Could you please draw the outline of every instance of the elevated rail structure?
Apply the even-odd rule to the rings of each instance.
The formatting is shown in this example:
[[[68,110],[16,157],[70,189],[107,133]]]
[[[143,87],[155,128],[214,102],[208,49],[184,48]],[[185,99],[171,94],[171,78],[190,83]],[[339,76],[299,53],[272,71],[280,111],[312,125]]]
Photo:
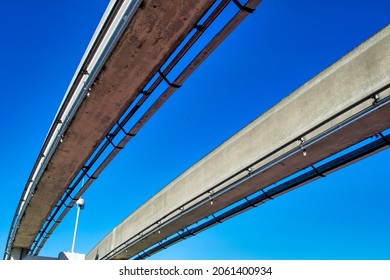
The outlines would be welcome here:
[[[29,177],[13,219],[4,255],[4,259],[22,259],[28,255],[37,255],[51,234],[80,197],[127,142],[131,140],[150,118],[190,75],[248,14],[252,13],[261,0],[250,0],[242,4],[237,0],[203,0],[197,1],[185,0],[169,1],[111,0],[72,80],[45,140],[37,160]],[[207,29],[228,5],[234,5],[237,9],[237,13],[188,64],[172,82],[168,77],[169,73],[173,70]],[[141,117],[134,120],[135,114],[155,91],[166,84],[166,88],[145,111]],[[84,177],[87,183],[81,183]]]
[[[385,136],[382,132],[377,135],[353,146],[352,151],[345,153],[345,151],[341,152],[334,158],[324,160],[301,171],[287,178],[287,179],[260,190],[253,194],[245,197],[239,201],[207,217],[201,221],[199,221],[160,241],[147,249],[143,250],[132,258],[136,260],[148,258],[152,255],[173,245],[213,226],[222,223],[228,219],[248,210],[255,208],[260,205],[277,197],[317,179],[322,178],[335,171],[373,154],[381,151],[389,147],[390,143],[390,136],[388,132]],[[248,175],[235,184],[237,185],[250,178],[250,173]],[[214,204],[215,195],[209,197],[209,204]]]
[[[255,206],[368,155],[388,147],[390,137],[381,133],[390,127],[390,25],[389,25],[291,94],[225,142],[169,184],[130,215],[97,244],[87,255],[86,259],[115,259],[144,258],[176,242],[242,211],[249,207]],[[331,158],[325,163],[320,162],[374,135],[380,135],[377,140],[336,158]],[[312,169],[274,187],[272,185],[308,167]],[[241,200],[241,205],[231,206]],[[227,208],[222,214],[215,214]],[[208,217],[208,221],[202,222]]]

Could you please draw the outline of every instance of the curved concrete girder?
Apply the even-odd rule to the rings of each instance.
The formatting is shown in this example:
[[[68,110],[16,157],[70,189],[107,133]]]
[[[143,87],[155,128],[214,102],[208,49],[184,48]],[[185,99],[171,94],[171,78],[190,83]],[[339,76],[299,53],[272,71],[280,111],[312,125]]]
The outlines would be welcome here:
[[[169,184],[129,216],[104,238],[87,254],[86,259],[108,258],[113,259],[127,259],[157,242],[240,199],[253,193],[312,164],[352,145],[370,136],[390,127],[390,107],[389,103],[328,135],[307,148],[307,156],[300,153],[295,154],[240,185],[218,197],[213,204],[204,204],[193,211],[184,211],[207,197],[209,190],[217,191],[248,174],[247,168],[258,169],[285,153],[299,146],[301,137],[308,141],[356,114],[372,106],[374,101],[371,97],[376,93],[379,100],[390,97],[390,26],[387,27],[318,75],[280,102],[209,154]],[[153,232],[145,238],[141,236],[149,231]],[[157,234],[157,227],[162,231]]]
[[[29,249],[45,220],[63,193],[94,150],[115,123],[169,56],[177,47],[215,1],[211,0],[192,1],[188,0],[167,1],[149,0],[144,2],[137,11],[108,58],[96,80],[89,97],[83,100],[65,134],[63,140],[52,156],[44,173],[41,178],[22,218],[13,243],[13,248]]]

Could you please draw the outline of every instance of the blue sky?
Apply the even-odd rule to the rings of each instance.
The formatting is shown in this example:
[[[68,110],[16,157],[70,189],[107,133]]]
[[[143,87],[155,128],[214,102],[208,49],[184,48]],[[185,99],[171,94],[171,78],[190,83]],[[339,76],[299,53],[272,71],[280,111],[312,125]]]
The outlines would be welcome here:
[[[287,95],[385,26],[390,23],[390,1],[380,0],[365,1],[337,0],[302,1],[265,0],[186,82],[114,160],[84,195],[86,206],[81,214],[75,251],[86,253],[115,226],[151,196],[225,140]],[[390,186],[388,172],[390,149],[380,153],[247,212],[155,255],[152,259],[390,259]],[[12,218],[26,182],[63,96],[98,23],[109,1],[57,1],[5,1],[0,12],[1,42],[0,62],[1,100],[0,116],[2,157],[1,161],[0,252],[2,256]],[[41,251],[42,255],[57,256],[60,251],[70,251],[76,210],[72,209]]]

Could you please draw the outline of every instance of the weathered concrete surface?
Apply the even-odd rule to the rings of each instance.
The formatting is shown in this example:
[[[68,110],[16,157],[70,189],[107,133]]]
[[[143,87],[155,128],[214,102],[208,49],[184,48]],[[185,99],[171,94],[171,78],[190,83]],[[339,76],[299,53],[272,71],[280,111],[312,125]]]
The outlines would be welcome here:
[[[39,183],[22,219],[13,244],[14,248],[29,248],[48,215],[74,177],[97,146],[122,114],[145,86],[149,80],[200,19],[204,12],[216,1],[212,0],[193,1],[189,0],[165,1],[149,0],[144,2],[137,11],[118,43],[113,50],[98,77],[89,97],[84,100],[65,133],[63,141],[55,151]]]
[[[308,166],[385,129],[390,127],[390,106],[386,105],[346,126],[308,147],[306,157],[301,153],[295,154],[282,162],[218,197],[213,204],[207,203],[193,211],[181,213],[182,209],[188,209],[197,202],[208,197],[209,190],[217,191],[234,181],[248,174],[246,170],[250,167],[255,170],[283,154],[297,147],[302,136],[307,141],[355,114],[371,106],[374,100],[368,97],[377,92],[380,99],[388,97],[390,92],[390,25],[294,92],[235,135],[173,181],[128,217],[120,224],[87,254],[86,259],[97,259],[102,258],[111,251],[118,247],[122,248],[108,258],[127,259],[160,240],[232,203]],[[155,232],[142,240],[141,236],[160,227],[161,233]],[[171,218],[176,216],[178,218],[166,224],[164,223]],[[131,242],[133,246],[122,246]],[[275,151],[270,157],[265,156]]]

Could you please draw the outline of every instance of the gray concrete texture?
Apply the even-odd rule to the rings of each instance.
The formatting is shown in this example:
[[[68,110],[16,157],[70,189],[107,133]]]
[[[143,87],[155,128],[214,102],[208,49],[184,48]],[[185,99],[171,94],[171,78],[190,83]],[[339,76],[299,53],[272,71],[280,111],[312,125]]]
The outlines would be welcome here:
[[[109,258],[118,259],[127,259],[159,241],[230,204],[356,143],[390,127],[390,106],[386,105],[339,129],[308,147],[306,157],[301,153],[297,153],[216,198],[213,204],[206,203],[192,211],[186,211],[198,202],[206,199],[210,191],[216,192],[248,174],[248,169],[257,170],[281,155],[300,146],[301,136],[306,142],[374,104],[374,99],[370,98],[376,92],[380,101],[389,96],[390,74],[390,25],[382,30],[281,101],[221,145],[169,184],[129,216],[121,223],[87,254],[86,259],[99,259],[117,248]]]
[[[45,171],[37,185],[35,192],[28,205],[16,234],[13,246],[14,249],[19,248],[29,249],[38,232],[51,211],[68,186],[101,141],[128,107],[135,99],[151,78],[192,29],[206,11],[215,1],[209,0],[193,1],[189,0],[167,1],[150,0],[144,2],[139,8],[99,74],[91,91],[90,96],[83,100],[66,132],[62,141],[52,156]]]

